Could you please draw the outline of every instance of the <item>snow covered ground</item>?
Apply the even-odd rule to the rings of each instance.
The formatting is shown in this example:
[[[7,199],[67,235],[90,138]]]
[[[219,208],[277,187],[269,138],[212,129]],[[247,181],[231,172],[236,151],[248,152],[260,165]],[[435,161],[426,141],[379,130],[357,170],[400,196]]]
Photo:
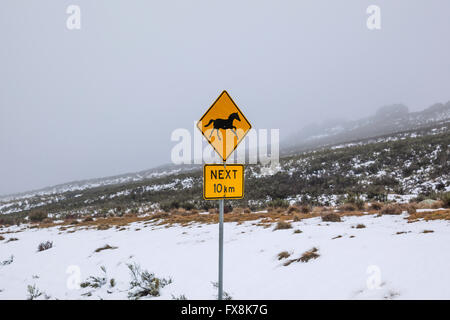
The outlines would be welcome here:
[[[312,218],[292,223],[293,229],[273,231],[274,224],[270,229],[254,225],[255,221],[225,224],[224,289],[233,299],[450,299],[450,221],[437,220],[408,223],[404,214],[399,216],[380,216],[372,215],[343,217],[343,222],[322,222],[320,218]],[[217,281],[218,224],[193,224],[187,227],[175,226],[169,227],[140,222],[131,224],[123,232],[116,229],[102,230],[81,230],[71,233],[66,231],[62,232],[55,227],[44,229],[28,229],[14,233],[1,234],[6,239],[0,242],[0,299],[27,299],[27,286],[33,285],[52,299],[126,299],[130,288],[130,272],[126,264],[135,263],[159,277],[171,278],[173,282],[162,289],[160,299],[169,299],[183,295],[189,299],[215,299],[216,291],[212,283]],[[86,288],[77,289],[76,285],[92,276],[103,276],[101,266],[105,266],[107,283],[98,289]],[[307,262],[294,262],[287,266],[282,265],[289,259],[298,258],[313,247],[317,248],[320,256]],[[38,245],[46,240],[53,241],[53,247],[45,251],[37,252]],[[278,260],[277,255],[284,250],[292,254],[289,258]],[[117,248],[94,252],[106,244]],[[115,287],[110,286],[110,278],[115,278]],[[22,229],[16,226],[1,231]],[[363,224],[366,228],[355,228],[359,224]],[[7,242],[10,237],[19,240]],[[92,296],[82,295],[92,291]],[[424,229],[435,231],[423,233]],[[297,228],[303,232],[294,233]]]

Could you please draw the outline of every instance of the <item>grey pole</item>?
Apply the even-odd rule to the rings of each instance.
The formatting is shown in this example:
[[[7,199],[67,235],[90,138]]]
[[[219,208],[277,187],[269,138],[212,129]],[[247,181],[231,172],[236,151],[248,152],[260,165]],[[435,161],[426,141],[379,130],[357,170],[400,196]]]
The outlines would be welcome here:
[[[224,199],[220,199],[219,202],[219,269],[218,290],[218,300],[223,300],[223,231],[224,209]]]

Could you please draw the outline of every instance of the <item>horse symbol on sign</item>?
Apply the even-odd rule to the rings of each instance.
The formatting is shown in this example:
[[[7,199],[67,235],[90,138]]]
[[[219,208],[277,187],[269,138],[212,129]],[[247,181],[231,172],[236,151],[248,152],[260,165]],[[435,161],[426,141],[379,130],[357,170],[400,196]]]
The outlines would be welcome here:
[[[217,133],[218,139],[221,140],[219,129],[225,129],[223,130],[229,129],[238,137],[235,126],[233,126],[233,121],[235,120],[242,121],[239,117],[238,113],[233,113],[227,118],[229,119],[211,119],[208,124],[204,126],[207,127],[212,123],[213,123],[213,129],[209,137],[210,139],[215,130]]]

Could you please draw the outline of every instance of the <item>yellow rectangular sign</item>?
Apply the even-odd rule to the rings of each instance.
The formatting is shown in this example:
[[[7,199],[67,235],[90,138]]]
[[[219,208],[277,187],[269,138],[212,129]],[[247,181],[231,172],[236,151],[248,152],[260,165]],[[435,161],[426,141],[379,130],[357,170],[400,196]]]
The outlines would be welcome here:
[[[225,166],[222,164],[204,164],[203,191],[203,195],[205,200],[230,199],[240,199],[244,197],[244,165],[240,164],[229,164]]]

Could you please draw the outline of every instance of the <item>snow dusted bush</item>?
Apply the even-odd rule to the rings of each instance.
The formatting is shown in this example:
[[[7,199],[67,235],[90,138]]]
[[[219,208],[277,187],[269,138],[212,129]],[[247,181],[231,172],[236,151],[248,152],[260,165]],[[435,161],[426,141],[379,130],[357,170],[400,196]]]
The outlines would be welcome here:
[[[228,292],[224,291],[223,292],[223,300],[232,300],[232,297]],[[218,289],[218,282],[212,282],[213,287],[216,289]],[[218,297],[216,294],[216,299],[218,299]]]
[[[272,200],[267,203],[267,207],[274,208],[288,208],[289,206],[289,202],[287,200],[281,199],[276,199]]]
[[[45,294],[37,288],[35,284],[33,286],[29,285],[27,287],[28,295],[27,299],[30,300],[34,300],[39,297]]]
[[[132,277],[130,284],[130,291],[127,298],[136,300],[143,297],[148,296],[156,297],[161,295],[159,290],[173,282],[171,279],[157,278],[154,274],[149,272],[146,270],[142,270],[138,264],[134,263],[135,264],[128,264],[129,269]]]
[[[14,257],[15,256],[11,255],[10,258],[1,262],[0,261],[0,265],[4,266],[9,265],[14,261]]]
[[[101,266],[101,270],[102,270],[104,275],[102,276],[94,277],[96,276],[91,276],[85,281],[80,284],[81,289],[82,288],[86,288],[89,287],[97,289],[98,288],[100,288],[107,283],[106,268],[103,266]]]
[[[38,245],[38,252],[44,251],[49,249],[53,247],[53,242],[51,241],[45,241],[47,242],[43,242]]]

